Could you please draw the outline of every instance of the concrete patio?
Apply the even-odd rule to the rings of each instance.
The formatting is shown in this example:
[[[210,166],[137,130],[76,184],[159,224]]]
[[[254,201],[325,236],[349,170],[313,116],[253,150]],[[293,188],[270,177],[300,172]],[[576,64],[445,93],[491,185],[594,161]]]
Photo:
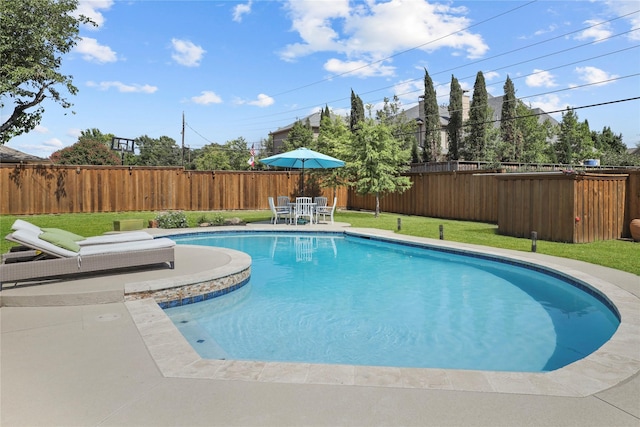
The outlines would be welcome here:
[[[170,425],[278,426],[289,425],[365,426],[380,425],[434,425],[497,426],[529,425],[640,426],[640,321],[625,325],[628,343],[623,360],[612,361],[624,365],[628,372],[623,380],[592,394],[577,398],[561,391],[505,392],[509,383],[499,382],[490,375],[467,375],[470,371],[447,371],[424,379],[435,383],[424,387],[416,387],[388,376],[349,381],[342,379],[309,382],[309,370],[301,375],[297,365],[285,366],[279,379],[273,380],[264,369],[251,375],[236,365],[215,366],[199,359],[185,366],[180,359],[192,357],[183,342],[163,341],[174,332],[157,313],[153,303],[124,302],[125,286],[133,282],[183,277],[222,267],[208,252],[178,247],[176,253],[176,269],[143,270],[32,286],[7,286],[3,289],[1,310],[0,422],[3,426]],[[640,296],[640,276],[580,262],[541,255],[490,248],[489,251],[564,267],[613,286],[622,294]],[[306,230],[344,230],[347,224],[302,226]],[[293,229],[297,226],[256,224],[241,229]],[[566,391],[579,387],[566,375]],[[445,241],[445,245],[473,249],[479,248]],[[636,298],[630,297],[632,307],[638,307]],[[362,230],[388,236],[393,233]]]

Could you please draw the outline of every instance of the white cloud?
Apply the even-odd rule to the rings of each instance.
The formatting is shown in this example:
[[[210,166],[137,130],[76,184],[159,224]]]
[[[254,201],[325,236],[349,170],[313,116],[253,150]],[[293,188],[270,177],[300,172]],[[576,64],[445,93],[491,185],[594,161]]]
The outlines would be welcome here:
[[[73,15],[76,16],[83,15],[91,19],[97,26],[89,25],[85,25],[84,28],[95,30],[103,26],[105,22],[105,18],[99,10],[102,9],[108,11],[114,2],[111,0],[79,0],[77,8]]]
[[[60,139],[56,138],[52,138],[47,140],[43,141],[42,145],[47,148],[52,148],[55,150],[53,151],[58,150],[64,147],[64,145]]]
[[[37,133],[44,134],[49,133],[49,129],[41,125],[36,125],[36,127],[32,130]]]
[[[267,95],[263,94],[259,94],[255,100],[250,100],[234,99],[234,103],[238,105],[251,105],[261,107],[267,107],[275,103],[275,100],[271,97]]]
[[[77,128],[69,128],[66,133],[67,136],[70,136],[74,138],[78,138],[81,136],[82,132],[82,130]]]
[[[190,67],[199,66],[203,56],[206,51],[200,46],[198,46],[188,40],[174,39],[171,40],[173,51],[171,56],[178,64]]]
[[[554,80],[555,76],[547,71],[536,69],[534,69],[532,74],[526,77],[525,82],[527,86],[532,87],[553,87],[557,85]]]
[[[349,0],[321,1],[310,1],[288,0],[287,5],[292,22],[292,28],[301,38],[300,42],[288,45],[281,51],[281,58],[291,62],[299,57],[323,51],[334,51],[345,55],[346,59],[330,64],[341,70],[340,63],[370,62],[388,57],[398,52],[416,48],[427,52],[448,48],[454,52],[465,52],[470,59],[482,56],[488,49],[481,36],[461,29],[469,26],[471,22],[464,15],[467,9],[446,4],[430,4],[425,0],[391,0],[383,2],[349,2]],[[370,74],[389,73],[389,67],[376,67],[378,63],[371,65],[374,69]],[[389,22],[393,23],[391,32]],[[368,75],[361,71],[359,75]]]
[[[575,70],[579,76],[580,80],[588,84],[594,84],[600,87],[614,82],[606,80],[616,79],[619,75],[610,74],[605,71],[595,67],[589,66],[583,67],[577,67]]]
[[[117,81],[106,81],[98,83],[91,81],[87,82],[87,86],[91,87],[95,87],[101,90],[105,91],[114,88],[120,92],[125,93],[146,93],[150,94],[156,92],[158,88],[147,84],[143,85],[137,84],[125,84],[121,82]]]
[[[630,28],[640,28],[640,14],[637,13],[638,6],[636,1],[607,0],[604,4],[610,9],[614,15],[619,16],[628,15],[624,18],[629,24]],[[633,31],[626,36],[631,40],[640,40],[640,31]]]
[[[558,27],[557,25],[553,24],[552,24],[547,27],[547,28],[535,31],[533,35],[538,36],[543,35],[547,33],[551,33],[555,31]]]
[[[600,25],[595,25],[602,21],[594,20],[583,21],[585,25],[589,25],[590,27],[578,34],[575,38],[579,40],[592,40],[596,41],[604,39],[609,37],[612,35],[612,31],[610,29],[610,23],[604,23]]]
[[[559,96],[555,94],[548,94],[543,96],[535,97],[525,101],[533,108],[539,108],[546,112],[562,110],[568,107],[567,103],[563,102]],[[559,114],[561,113],[555,113],[554,116]]]
[[[247,2],[249,3],[243,4],[239,4],[234,7],[233,12],[233,21],[237,22],[241,22],[242,20],[242,16],[251,12],[252,1]]]
[[[394,85],[393,89],[393,93],[399,97],[401,101],[407,104],[415,104],[419,101],[418,97],[424,94],[424,83],[423,79],[412,79],[408,80],[402,81]],[[434,82],[434,87],[437,91],[437,86]]]
[[[117,55],[109,46],[100,45],[96,39],[87,37],[82,37],[79,41],[74,50],[82,55],[83,59],[92,62],[104,63],[117,61]]]
[[[247,103],[250,105],[261,107],[267,107],[271,105],[275,102],[273,98],[267,95],[263,94],[259,94],[256,100],[250,101]]]
[[[500,76],[500,75],[498,72],[492,71],[491,72],[483,73],[483,75],[486,81],[490,81],[494,80]]]
[[[191,99],[194,103],[203,105],[214,104],[218,104],[223,102],[221,98],[215,93],[211,91],[201,91],[201,95],[192,97]]]
[[[371,62],[362,60],[358,61],[344,61],[334,58],[327,61],[324,65],[324,69],[334,74],[338,74],[349,73],[350,76],[364,77],[377,76],[393,76],[395,68],[390,66],[386,66],[381,62],[377,62],[368,66]]]

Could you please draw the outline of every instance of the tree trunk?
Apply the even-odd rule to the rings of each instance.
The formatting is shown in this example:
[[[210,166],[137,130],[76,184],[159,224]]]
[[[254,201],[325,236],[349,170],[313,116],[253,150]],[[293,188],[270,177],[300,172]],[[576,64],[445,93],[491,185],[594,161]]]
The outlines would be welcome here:
[[[380,210],[379,201],[379,193],[376,193],[376,199],[375,216],[376,218],[379,217]]]

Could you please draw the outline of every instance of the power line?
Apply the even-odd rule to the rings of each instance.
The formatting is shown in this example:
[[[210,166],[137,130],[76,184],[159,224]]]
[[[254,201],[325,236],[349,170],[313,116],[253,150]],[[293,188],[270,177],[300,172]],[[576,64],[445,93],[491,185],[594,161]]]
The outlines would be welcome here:
[[[528,49],[581,32],[599,26],[637,14],[640,10],[636,10],[604,21],[599,22],[553,37],[511,50],[503,52],[487,58],[483,58],[469,63],[436,72],[430,75],[436,75],[494,59]],[[410,52],[447,37],[498,18],[535,3],[537,1],[532,1],[491,17],[485,20],[442,37],[411,48],[355,69],[295,88],[281,92],[273,96],[278,96],[334,79],[398,56]],[[637,31],[640,27],[628,31],[551,53],[491,70],[496,71],[559,54],[574,50]],[[313,106],[302,107],[292,110],[254,117],[257,119],[273,117],[311,109],[322,104],[327,105],[347,101],[350,97],[345,97],[334,100],[322,102]],[[632,47],[600,55],[551,68],[545,71],[553,70],[589,60],[619,53],[639,46]],[[363,93],[369,94],[396,86],[392,85],[377,89],[371,90]],[[561,90],[569,90],[576,89],[583,86],[578,86]],[[399,95],[405,95],[420,91],[407,92]],[[403,83],[417,81],[421,79],[413,79]],[[539,94],[520,98],[524,98],[543,95]],[[204,140],[210,142],[207,138],[199,135]],[[522,78],[526,76],[519,76],[514,79]],[[245,116],[243,122],[248,121]],[[462,79],[474,77],[469,76]],[[288,120],[284,117],[282,121]],[[257,123],[252,119],[252,123]],[[536,74],[532,73],[527,76]]]
[[[381,59],[374,61],[348,71],[336,74],[330,77],[323,79],[292,89],[272,95],[274,97],[289,93],[312,86],[329,81],[335,78],[350,74],[383,62],[393,58],[418,49],[428,45],[452,36],[475,27],[491,21],[537,2],[539,0],[532,0],[525,4],[516,7],[501,13],[469,26],[460,29],[448,34],[429,41],[417,46],[412,47]]]
[[[518,48],[497,54],[491,57],[481,59],[459,66],[429,74],[433,76],[448,72],[473,65],[523,50],[527,49],[569,36],[599,26],[639,13],[640,9],[632,12],[574,30],[569,32]],[[559,53],[591,45],[638,30],[636,27],[635,29],[604,38],[596,40],[551,54],[536,58],[539,59]],[[294,89],[283,92],[273,96],[278,96],[283,94],[292,92],[298,89],[314,85],[321,82],[328,81],[334,78],[354,71],[354,70],[347,72]],[[284,112],[260,116],[256,118],[267,117],[271,117],[284,114],[290,114],[291,112],[308,110],[314,106],[307,106]],[[361,93],[360,95],[364,95],[377,92],[383,90],[392,88],[396,85],[391,85]],[[349,97],[345,97],[335,100],[322,102],[319,104],[331,104],[337,102],[341,102],[349,99]],[[525,61],[496,69],[490,71],[495,71],[527,62]],[[402,52],[403,53],[414,50],[427,44],[424,44],[407,50]],[[422,78],[410,79],[403,83],[419,81]],[[471,78],[475,76],[468,76],[461,79]],[[518,8],[502,13],[506,14]],[[491,20],[500,15],[497,15],[487,20]],[[530,2],[525,5],[526,6],[534,2]],[[398,56],[400,53],[393,56]]]

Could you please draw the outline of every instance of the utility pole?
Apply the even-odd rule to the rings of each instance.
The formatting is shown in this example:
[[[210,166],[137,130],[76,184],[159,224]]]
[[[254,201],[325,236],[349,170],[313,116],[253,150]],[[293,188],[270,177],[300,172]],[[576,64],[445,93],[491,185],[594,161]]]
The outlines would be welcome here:
[[[181,133],[182,137],[182,141],[181,160],[181,166],[184,167],[184,152],[185,148],[184,144],[185,134],[185,120],[184,111],[182,114],[182,131]]]

